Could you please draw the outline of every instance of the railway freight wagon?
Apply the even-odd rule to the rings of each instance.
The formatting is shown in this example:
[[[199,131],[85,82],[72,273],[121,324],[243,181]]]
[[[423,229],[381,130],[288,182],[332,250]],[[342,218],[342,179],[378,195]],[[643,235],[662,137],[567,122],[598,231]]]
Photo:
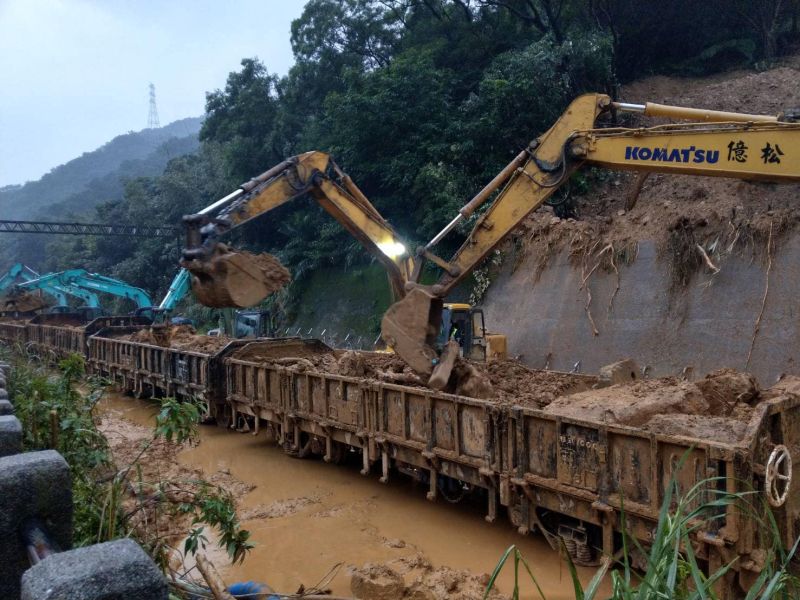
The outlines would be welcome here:
[[[228,353],[252,340],[233,340],[226,343],[221,338],[208,338],[209,341],[220,341],[216,348],[205,351],[198,349],[180,349],[129,339],[131,333],[135,333],[142,328],[113,326],[102,329],[88,339],[87,370],[91,373],[108,377],[116,382],[123,391],[133,393],[136,397],[153,396],[192,397],[208,403],[210,414],[224,425],[230,412],[225,402],[223,359]]]
[[[235,415],[249,415],[272,426],[284,448],[295,456],[322,455],[327,462],[337,462],[349,451],[360,455],[363,475],[377,470],[385,483],[393,472],[404,472],[428,484],[428,499],[456,500],[467,490],[479,490],[486,499],[486,519],[492,521],[503,511],[521,534],[540,530],[556,549],[563,543],[577,563],[596,564],[603,554],[612,556],[620,550],[622,525],[646,547],[653,539],[661,507],[673,480],[683,494],[700,485],[693,507],[717,498],[719,493],[758,492],[753,508],[734,504],[720,507],[716,518],[698,523],[692,534],[696,554],[711,572],[737,558],[726,580],[718,584],[723,597],[736,597],[756,580],[772,540],[763,539],[751,510],[763,510],[768,499],[788,548],[800,534],[800,495],[789,493],[794,471],[790,457],[797,454],[800,416],[800,389],[772,391],[770,398],[759,403],[736,438],[719,441],[702,437],[651,432],[642,428],[607,424],[600,419],[569,418],[541,410],[442,393],[419,387],[385,383],[322,372],[309,362],[278,358],[305,355],[298,341],[279,345],[254,342],[225,358],[227,400]]]
[[[767,501],[771,505],[785,545],[789,549],[800,534],[800,496],[790,486],[796,467],[792,467],[792,456],[797,456],[800,427],[800,395],[784,393],[758,404],[739,438],[720,441],[688,435],[661,434],[637,428],[558,416],[539,410],[517,407],[503,415],[502,464],[499,474],[500,503],[507,506],[510,520],[523,533],[537,529],[564,539],[571,554],[580,562],[591,563],[602,553],[611,556],[620,549],[623,506],[626,531],[646,545],[653,539],[662,505],[671,484],[684,494],[698,486],[700,490],[688,509],[719,499],[719,493],[743,493],[746,498],[757,491],[748,508],[736,503],[720,508],[715,518],[697,523],[692,535],[696,555],[714,571],[736,559],[723,590],[748,590],[758,575],[772,541],[764,538],[752,511],[763,518]]]
[[[62,358],[74,353],[87,357],[87,339],[101,329],[111,326],[127,326],[144,327],[152,322],[147,318],[132,316],[110,316],[100,317],[87,322],[81,313],[55,313],[37,315],[28,320],[0,321],[0,340],[13,344],[25,346],[28,350],[43,356]]]
[[[299,373],[296,367],[281,366],[282,357],[301,357],[331,349],[314,340],[286,340],[252,343],[226,357],[227,399],[235,415],[246,414],[271,423],[286,451],[301,457],[311,454],[320,454],[329,462],[339,462],[351,448],[361,451],[363,475],[369,473],[374,462],[380,463],[381,481],[388,481],[391,469],[398,469],[429,485],[428,497],[433,500],[441,493],[452,497],[463,495],[464,485],[487,489],[489,501],[487,518],[492,521],[497,515],[496,492],[499,442],[492,415],[499,408],[493,403],[411,387],[307,370]]]
[[[0,340],[1,340],[13,346],[25,344],[26,337],[25,326],[25,322],[20,320],[5,320],[0,322]]]

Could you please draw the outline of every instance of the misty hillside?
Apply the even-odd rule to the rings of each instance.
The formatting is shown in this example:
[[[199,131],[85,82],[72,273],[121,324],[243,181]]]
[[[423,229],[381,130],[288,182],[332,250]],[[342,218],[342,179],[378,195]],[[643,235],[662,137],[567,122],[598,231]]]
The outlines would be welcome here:
[[[202,118],[186,118],[157,129],[147,129],[118,136],[94,151],[85,153],[79,157],[55,168],[38,180],[24,184],[0,188],[0,213],[4,219],[33,219],[46,218],[53,219],[71,214],[78,215],[89,212],[99,203],[122,198],[124,180],[131,177],[160,175],[170,159],[196,151],[198,147],[198,133],[202,122]]]

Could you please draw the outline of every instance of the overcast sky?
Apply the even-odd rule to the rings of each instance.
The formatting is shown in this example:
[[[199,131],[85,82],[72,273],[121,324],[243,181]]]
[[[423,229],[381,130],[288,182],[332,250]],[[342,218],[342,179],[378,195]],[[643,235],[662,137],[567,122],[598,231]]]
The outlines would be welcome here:
[[[205,92],[224,87],[227,74],[238,68],[241,58],[258,56],[271,72],[285,74],[293,62],[290,44],[290,23],[302,13],[303,0],[0,0],[0,186],[37,179],[54,167],[95,148],[124,132],[146,128],[149,104],[148,83],[155,83],[160,124],[164,125],[183,117],[203,115]]]

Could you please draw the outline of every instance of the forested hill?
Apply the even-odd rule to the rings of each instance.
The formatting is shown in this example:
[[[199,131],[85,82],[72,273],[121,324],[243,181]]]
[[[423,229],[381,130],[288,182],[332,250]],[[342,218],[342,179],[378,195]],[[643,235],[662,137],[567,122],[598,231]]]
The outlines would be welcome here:
[[[118,136],[99,148],[55,168],[38,180],[24,184],[0,188],[0,213],[4,219],[29,219],[43,217],[52,219],[72,213],[78,215],[89,215],[97,204],[122,199],[125,180],[133,177],[158,175],[162,173],[168,161],[178,156],[196,151],[199,143],[197,138],[202,122],[202,118],[186,118],[157,129],[147,129]]]

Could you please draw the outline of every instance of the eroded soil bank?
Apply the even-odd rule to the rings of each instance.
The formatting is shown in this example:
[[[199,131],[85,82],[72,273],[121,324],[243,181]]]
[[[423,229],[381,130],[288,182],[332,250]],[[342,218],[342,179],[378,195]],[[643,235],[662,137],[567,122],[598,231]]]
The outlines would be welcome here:
[[[161,449],[148,460],[153,471],[188,475],[201,472],[208,478],[234,490],[244,527],[250,530],[256,547],[242,565],[230,566],[221,551],[208,552],[228,582],[249,579],[262,581],[283,592],[294,592],[301,584],[314,585],[336,564],[343,564],[329,586],[335,594],[351,596],[351,575],[358,569],[355,579],[356,590],[370,585],[370,580],[388,578],[391,590],[403,589],[407,597],[462,599],[481,597],[486,579],[508,546],[516,543],[530,564],[548,599],[563,600],[575,598],[567,569],[540,536],[520,537],[503,517],[493,524],[485,523],[480,505],[436,503],[425,500],[425,490],[398,475],[385,486],[375,477],[361,477],[357,461],[339,467],[312,460],[297,460],[288,456],[266,438],[205,426],[201,427],[198,447]],[[104,414],[103,431],[107,432],[116,458],[122,461],[136,453],[142,440],[147,439],[158,405],[111,393],[103,400]],[[513,582],[510,571],[499,578],[501,591],[510,592]],[[538,598],[531,583],[523,583],[523,598]],[[594,569],[578,569],[585,583],[592,577]],[[386,567],[401,575],[402,582],[387,574]]]

